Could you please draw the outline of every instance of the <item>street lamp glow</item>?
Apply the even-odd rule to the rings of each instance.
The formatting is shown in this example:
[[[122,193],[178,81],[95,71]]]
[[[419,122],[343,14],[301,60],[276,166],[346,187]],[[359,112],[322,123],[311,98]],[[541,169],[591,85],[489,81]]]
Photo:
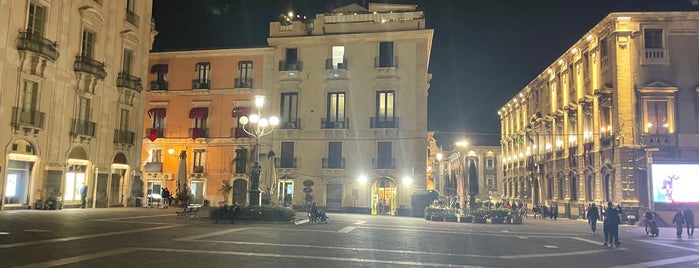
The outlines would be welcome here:
[[[459,147],[464,147],[468,146],[468,142],[465,140],[461,140],[463,141],[459,141],[454,144]]]
[[[279,118],[275,116],[271,116],[269,119],[269,124],[273,126],[277,126],[279,123]]]
[[[168,150],[168,154],[173,155],[174,155],[174,149],[173,148],[169,148]]]
[[[437,160],[440,161],[443,159],[443,154],[441,153],[437,153],[436,156]]]
[[[367,182],[367,177],[364,175],[360,175],[357,180],[359,182],[357,183],[364,184]]]
[[[265,96],[261,95],[256,95],[255,98],[255,106],[259,109],[263,108],[265,100]]]
[[[404,177],[402,180],[403,184],[407,186],[412,184],[412,178],[408,176]]]
[[[260,116],[256,114],[253,114],[249,115],[249,122],[253,124],[257,124],[259,122]],[[241,123],[242,125],[242,122]]]

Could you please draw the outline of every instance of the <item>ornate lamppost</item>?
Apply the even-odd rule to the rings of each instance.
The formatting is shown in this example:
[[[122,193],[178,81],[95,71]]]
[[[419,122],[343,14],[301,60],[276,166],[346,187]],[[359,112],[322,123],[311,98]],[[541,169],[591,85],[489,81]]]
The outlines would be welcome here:
[[[275,126],[279,124],[279,118],[275,116],[272,116],[268,118],[262,117],[261,112],[262,107],[264,106],[265,96],[259,95],[255,95],[255,105],[257,109],[257,113],[250,114],[249,116],[242,116],[239,118],[239,122],[242,126],[244,132],[255,138],[254,157],[254,163],[250,175],[250,186],[248,191],[250,203],[251,206],[260,205],[261,201],[260,196],[259,184],[261,169],[259,162],[259,142],[260,138],[269,134],[274,130]]]

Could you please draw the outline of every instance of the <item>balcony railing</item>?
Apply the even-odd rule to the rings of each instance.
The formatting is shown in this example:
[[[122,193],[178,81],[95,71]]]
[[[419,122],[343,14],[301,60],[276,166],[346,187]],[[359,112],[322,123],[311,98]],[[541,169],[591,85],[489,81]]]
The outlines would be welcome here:
[[[145,173],[146,172],[163,172],[163,163],[161,162],[146,162],[144,166]]]
[[[195,138],[208,138],[208,128],[189,128],[188,132],[189,136],[190,137],[194,139]]]
[[[333,70],[342,69],[346,70],[348,66],[348,60],[347,58],[343,58],[343,61],[334,65],[332,59],[326,59],[325,64],[325,69],[328,70]]]
[[[33,35],[27,32],[21,32],[17,41],[17,50],[27,50],[31,51],[51,60],[51,61],[55,61],[59,57],[59,53],[57,49],[57,43],[45,38],[39,36]]]
[[[301,120],[298,118],[294,119],[289,119],[285,122],[280,122],[278,128],[281,129],[300,129],[301,127],[301,123],[300,125]]]
[[[126,130],[119,129],[115,129],[114,134],[114,143],[117,144],[124,144],[133,145],[134,143],[134,132]]]
[[[666,54],[665,49],[661,48],[657,49],[652,49],[646,48],[644,51],[646,61],[647,60],[648,60],[652,61],[664,59]]]
[[[80,56],[76,56],[76,60],[74,63],[74,71],[83,72],[88,73],[94,75],[100,79],[104,79],[107,75],[105,68],[105,63],[101,62],[91,59],[87,57]]]
[[[370,120],[370,128],[398,128],[399,117],[371,117]]]
[[[345,158],[322,158],[322,168],[333,169],[344,169],[345,167]]]
[[[126,10],[126,18],[125,16],[126,21],[127,21],[133,25],[138,27],[139,21],[140,21],[140,17],[133,11],[129,10]]]
[[[153,80],[155,81],[151,81],[151,85],[150,89],[151,91],[164,90],[168,90],[168,81],[162,80]]]
[[[251,78],[234,78],[235,88],[253,88],[253,79]]]
[[[193,166],[193,173],[204,173],[204,166]]]
[[[27,110],[20,107],[13,107],[12,124],[16,126],[28,126],[36,128],[43,129],[44,125],[45,113],[39,111],[33,110]]]
[[[94,137],[95,135],[96,123],[88,120],[78,119],[72,119],[71,129],[71,133],[74,134],[78,135]]]
[[[302,71],[303,69],[303,62],[298,60],[292,61],[288,61],[284,60],[279,62],[279,71]]]
[[[276,158],[275,159],[275,164],[276,168],[297,168],[297,158],[295,157],[278,157]]]
[[[157,138],[164,138],[165,136],[165,129],[163,128],[149,128],[147,133],[149,134],[154,132],[154,129],[157,133]]]
[[[395,167],[395,158],[388,159],[372,158],[372,165],[373,169],[394,169]]]
[[[678,146],[678,141],[677,134],[641,134],[641,144],[650,147],[668,147]]]
[[[206,79],[208,80],[193,79],[195,80],[192,80],[192,89],[210,89],[210,80]]]
[[[242,127],[232,127],[230,130],[230,136],[234,138],[248,138],[252,136],[250,135],[244,131]]]
[[[140,92],[142,91],[141,78],[132,75],[127,73],[122,72],[118,74],[117,80],[116,82],[118,87],[122,87],[131,89]]]
[[[376,57],[375,58],[375,68],[398,68],[398,57],[387,58],[383,58],[378,56]]]
[[[322,118],[321,121],[321,129],[348,129],[349,127],[349,118],[334,119],[330,119]]]

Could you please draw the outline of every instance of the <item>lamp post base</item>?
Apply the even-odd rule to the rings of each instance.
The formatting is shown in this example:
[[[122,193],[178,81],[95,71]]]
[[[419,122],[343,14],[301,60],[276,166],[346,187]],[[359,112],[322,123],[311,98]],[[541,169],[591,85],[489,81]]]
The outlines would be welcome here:
[[[259,206],[260,204],[260,197],[259,182],[261,170],[261,167],[258,162],[255,162],[252,168],[250,176],[250,188],[248,189],[250,206]]]

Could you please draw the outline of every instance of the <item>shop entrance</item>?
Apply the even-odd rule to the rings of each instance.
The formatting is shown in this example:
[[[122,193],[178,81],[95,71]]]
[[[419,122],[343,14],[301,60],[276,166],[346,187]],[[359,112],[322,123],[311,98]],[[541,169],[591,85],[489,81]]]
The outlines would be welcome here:
[[[397,189],[396,184],[391,178],[383,177],[374,182],[372,186],[372,214],[379,215],[395,215],[395,211],[397,207]]]

